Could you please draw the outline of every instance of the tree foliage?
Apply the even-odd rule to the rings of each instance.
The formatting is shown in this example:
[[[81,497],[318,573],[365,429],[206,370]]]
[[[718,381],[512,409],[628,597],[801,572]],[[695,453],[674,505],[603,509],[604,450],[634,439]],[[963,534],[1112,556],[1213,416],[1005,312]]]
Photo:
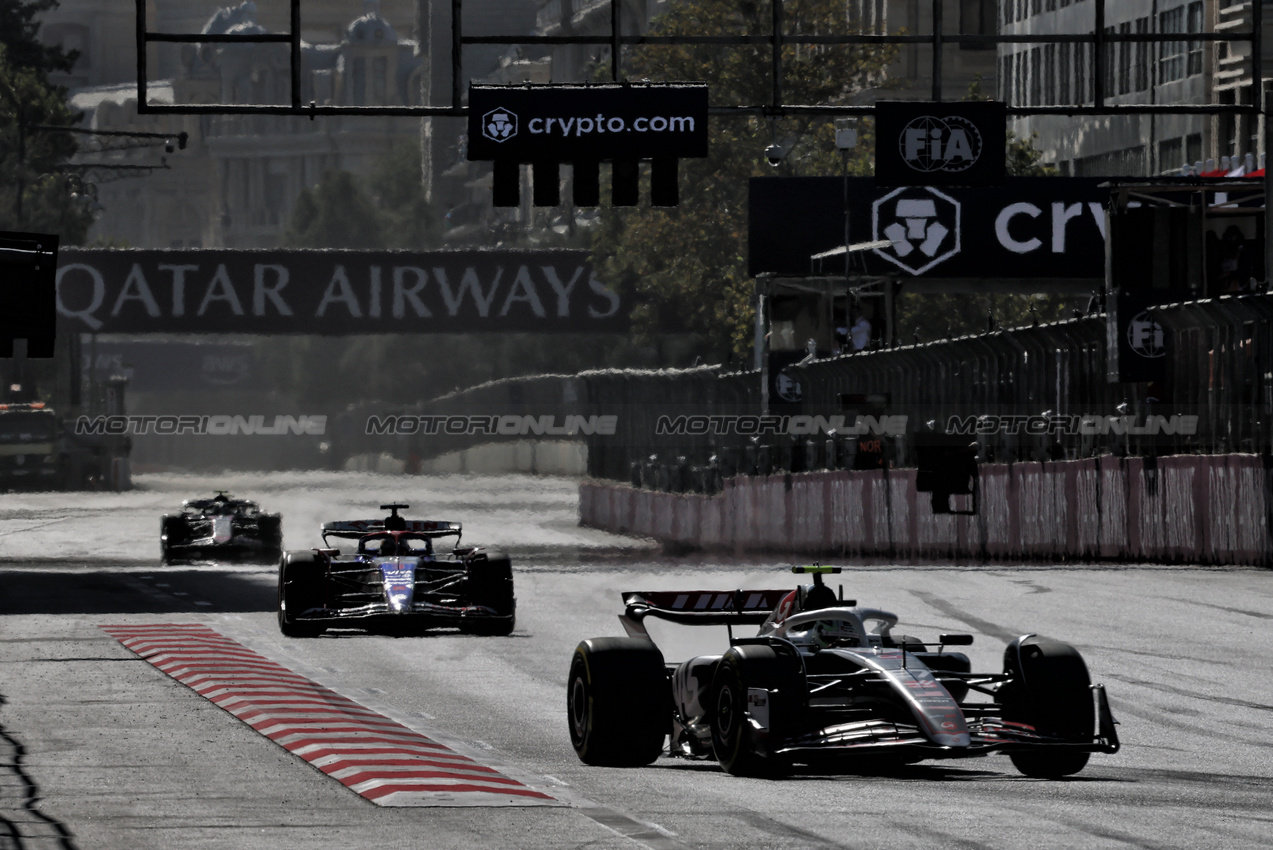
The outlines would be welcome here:
[[[748,180],[753,177],[869,173],[869,136],[861,132],[858,147],[842,159],[834,147],[834,124],[825,117],[801,116],[772,121],[756,118],[713,118],[709,131],[709,158],[681,161],[680,206],[619,208],[603,205],[600,224],[592,243],[593,261],[603,278],[634,306],[634,331],[650,341],[668,333],[691,333],[700,340],[699,351],[704,359],[721,360],[750,349],[754,319],[753,282],[746,272]],[[628,79],[707,82],[713,105],[764,105],[772,100],[769,46],[761,45],[650,45],[625,56],[624,72]],[[791,103],[844,104],[864,88],[878,83],[884,67],[896,51],[890,46],[786,47],[783,51],[783,99]],[[653,23],[651,35],[765,35],[771,30],[770,4],[732,0],[702,0],[677,6]],[[846,4],[833,0],[800,0],[785,3],[786,31],[823,34],[856,32],[854,20],[846,20]],[[770,144],[780,144],[787,152],[777,169],[767,163],[763,153]]]
[[[418,142],[403,141],[375,161],[368,175],[359,177],[345,171],[328,171],[316,187],[303,189],[295,203],[282,242],[286,247],[425,250],[438,247],[436,215],[425,200],[421,177],[421,156]]]
[[[59,234],[63,245],[83,242],[93,217],[78,191],[80,187],[65,165],[77,149],[74,135],[51,128],[73,126],[80,118],[68,108],[65,88],[49,83],[48,72],[70,70],[78,54],[39,43],[37,13],[57,6],[56,0],[33,0],[18,2],[0,2],[0,229],[54,233]]]

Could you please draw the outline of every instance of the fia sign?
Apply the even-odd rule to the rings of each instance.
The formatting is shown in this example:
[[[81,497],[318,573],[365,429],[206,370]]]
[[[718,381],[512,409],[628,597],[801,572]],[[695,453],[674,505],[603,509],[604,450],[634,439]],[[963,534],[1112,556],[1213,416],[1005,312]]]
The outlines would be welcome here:
[[[985,101],[949,103],[915,102],[881,102],[876,105],[877,137],[876,180],[882,186],[983,186],[1000,184],[1004,177],[1006,134],[1006,109],[1003,103]]]

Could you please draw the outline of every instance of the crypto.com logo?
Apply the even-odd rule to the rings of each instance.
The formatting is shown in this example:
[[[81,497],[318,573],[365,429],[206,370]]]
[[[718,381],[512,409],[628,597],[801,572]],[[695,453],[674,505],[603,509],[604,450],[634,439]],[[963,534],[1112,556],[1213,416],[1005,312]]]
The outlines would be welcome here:
[[[960,252],[961,222],[961,207],[957,200],[931,187],[903,187],[893,191],[874,202],[872,209],[872,234],[874,240],[889,240],[893,244],[887,248],[875,248],[874,252],[886,260],[917,276]]]
[[[482,120],[482,133],[485,138],[495,142],[504,142],[516,136],[518,129],[518,119],[516,114],[506,109],[498,108],[484,114]]]
[[[904,127],[899,140],[899,149],[904,162],[912,169],[923,173],[938,172],[958,172],[966,170],[975,164],[981,155],[983,145],[981,135],[975,124],[962,116],[949,116],[943,119],[932,116],[921,116],[912,120]]]

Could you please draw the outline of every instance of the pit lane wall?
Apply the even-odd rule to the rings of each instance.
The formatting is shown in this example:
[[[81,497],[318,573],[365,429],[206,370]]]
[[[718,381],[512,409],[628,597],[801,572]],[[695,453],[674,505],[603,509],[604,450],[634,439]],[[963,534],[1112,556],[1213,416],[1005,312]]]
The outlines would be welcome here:
[[[915,469],[817,472],[728,479],[721,494],[707,496],[651,491],[608,482],[588,481],[580,485],[580,515],[583,526],[652,537],[667,545],[737,552],[776,551],[818,555],[884,555],[898,558],[1064,560],[1273,565],[1273,463],[1265,456],[1233,454],[1152,458],[1103,457],[1091,460],[982,465],[980,469],[980,512],[973,516],[932,514],[929,494],[914,491]]]

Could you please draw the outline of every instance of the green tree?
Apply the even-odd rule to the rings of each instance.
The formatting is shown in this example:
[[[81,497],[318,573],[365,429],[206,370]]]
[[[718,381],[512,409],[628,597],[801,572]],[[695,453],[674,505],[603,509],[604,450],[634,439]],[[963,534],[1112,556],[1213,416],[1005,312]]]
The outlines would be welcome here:
[[[422,159],[420,143],[418,139],[399,141],[389,152],[374,163],[369,177],[368,188],[380,213],[385,248],[421,250],[437,247],[439,243],[439,218],[424,196],[421,163]]]
[[[423,195],[420,142],[403,140],[394,145],[390,151],[376,160],[366,176],[356,176],[346,171],[328,171],[316,187],[303,189],[296,201],[282,243],[286,247],[426,250],[438,247],[440,243],[438,217]]]
[[[49,71],[69,71],[78,54],[42,44],[36,38],[39,26],[36,15],[57,5],[56,0],[15,1],[0,3],[0,229],[58,233],[63,245],[83,242],[93,217],[76,192],[77,186],[65,166],[76,150],[74,135],[51,128],[73,126],[80,118],[68,108],[65,88],[49,83]]]
[[[380,212],[354,176],[347,171],[328,171],[314,189],[303,189],[294,206],[289,225],[282,238],[283,245],[289,247],[316,248],[371,249],[384,248],[384,236]]]
[[[594,262],[604,279],[634,305],[634,329],[639,338],[652,341],[671,333],[692,334],[703,359],[719,361],[750,350],[754,318],[753,283],[746,270],[748,180],[752,177],[869,173],[869,136],[864,132],[857,148],[842,160],[834,148],[834,123],[825,117],[796,116],[770,122],[757,118],[714,118],[709,131],[709,158],[681,161],[680,205],[673,208],[616,208],[603,205],[592,247]],[[713,105],[764,104],[773,96],[768,45],[652,45],[625,54],[624,71],[628,78],[668,81],[702,81],[709,84]],[[860,90],[880,83],[884,67],[896,52],[889,46],[784,47],[784,99],[791,103],[846,104]],[[651,35],[766,35],[771,28],[770,4],[732,0],[701,0],[678,6],[654,22]],[[827,34],[857,32],[842,0],[801,0],[785,3],[786,31]],[[768,165],[762,152],[775,142],[788,151],[777,169]]]

